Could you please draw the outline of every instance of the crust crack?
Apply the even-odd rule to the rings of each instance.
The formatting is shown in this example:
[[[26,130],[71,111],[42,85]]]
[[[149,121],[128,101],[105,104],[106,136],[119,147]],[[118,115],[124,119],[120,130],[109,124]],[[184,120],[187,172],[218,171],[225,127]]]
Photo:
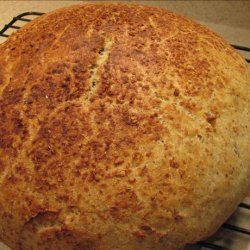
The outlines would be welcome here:
[[[88,93],[86,99],[90,99],[91,97],[91,96],[98,85],[100,80],[100,76],[101,74],[100,72],[103,68],[106,62],[108,61],[109,57],[112,47],[113,43],[114,43],[112,39],[105,39],[104,43],[100,50],[99,51],[95,62],[90,68],[89,72],[89,76],[88,80],[89,86]]]

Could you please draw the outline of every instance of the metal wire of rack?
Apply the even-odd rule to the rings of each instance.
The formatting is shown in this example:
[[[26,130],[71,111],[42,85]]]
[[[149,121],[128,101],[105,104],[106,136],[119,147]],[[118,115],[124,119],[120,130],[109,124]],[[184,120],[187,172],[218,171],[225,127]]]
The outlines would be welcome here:
[[[18,15],[12,19],[9,23],[4,26],[2,30],[0,30],[0,37],[4,37],[5,38],[9,37],[12,33],[19,29],[23,26],[28,22],[32,21],[35,18],[44,14],[45,13],[37,12],[25,12]],[[222,228],[236,232],[245,235],[250,236],[250,229],[244,228],[227,223],[226,223],[222,225]],[[231,250],[229,249],[206,241],[202,241],[197,243],[199,246],[214,250]],[[232,44],[230,45],[234,47],[234,48],[240,51],[250,52],[250,47],[243,46]],[[245,203],[241,203],[240,205],[239,203],[239,208],[245,209],[246,210],[250,210],[250,204]],[[250,63],[250,59],[246,58],[247,63]],[[21,24],[16,24],[19,23]]]

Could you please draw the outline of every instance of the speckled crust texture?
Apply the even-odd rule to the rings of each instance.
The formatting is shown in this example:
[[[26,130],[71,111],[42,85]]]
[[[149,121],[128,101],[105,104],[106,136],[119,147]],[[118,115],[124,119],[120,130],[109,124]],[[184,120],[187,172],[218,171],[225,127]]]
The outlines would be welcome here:
[[[114,4],[84,4],[55,11],[38,18],[14,34],[0,46],[0,239],[13,249],[25,249],[135,250],[176,250],[209,236],[228,218],[249,189],[250,169],[250,99],[249,72],[243,59],[221,38],[207,29],[187,19],[163,9],[134,5]]]

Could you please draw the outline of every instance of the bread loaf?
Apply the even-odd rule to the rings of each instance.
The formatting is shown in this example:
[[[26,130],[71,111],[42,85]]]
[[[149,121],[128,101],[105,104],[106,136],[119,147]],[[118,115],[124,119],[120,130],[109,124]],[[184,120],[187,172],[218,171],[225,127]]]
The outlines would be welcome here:
[[[44,249],[63,250],[71,249],[88,250],[176,250],[212,235],[230,215],[249,190],[250,168],[250,97],[249,70],[243,58],[223,39],[208,29],[188,19],[160,8],[126,4],[107,3],[103,4],[83,4],[62,9],[43,15],[9,37],[7,41],[0,45],[0,239],[13,249],[36,250]]]

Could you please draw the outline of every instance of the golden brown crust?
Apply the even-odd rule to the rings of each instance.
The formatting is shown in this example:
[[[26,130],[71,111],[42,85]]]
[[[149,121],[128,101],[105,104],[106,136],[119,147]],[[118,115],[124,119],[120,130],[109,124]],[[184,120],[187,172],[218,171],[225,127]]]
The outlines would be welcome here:
[[[84,4],[55,11],[38,18],[10,37],[0,48],[0,239],[14,249],[119,249],[123,250],[144,249],[178,249],[189,243],[195,242],[213,233],[232,212],[244,196],[249,187],[250,169],[250,101],[249,74],[244,60],[224,41],[214,33],[187,19],[163,9],[125,4]]]

